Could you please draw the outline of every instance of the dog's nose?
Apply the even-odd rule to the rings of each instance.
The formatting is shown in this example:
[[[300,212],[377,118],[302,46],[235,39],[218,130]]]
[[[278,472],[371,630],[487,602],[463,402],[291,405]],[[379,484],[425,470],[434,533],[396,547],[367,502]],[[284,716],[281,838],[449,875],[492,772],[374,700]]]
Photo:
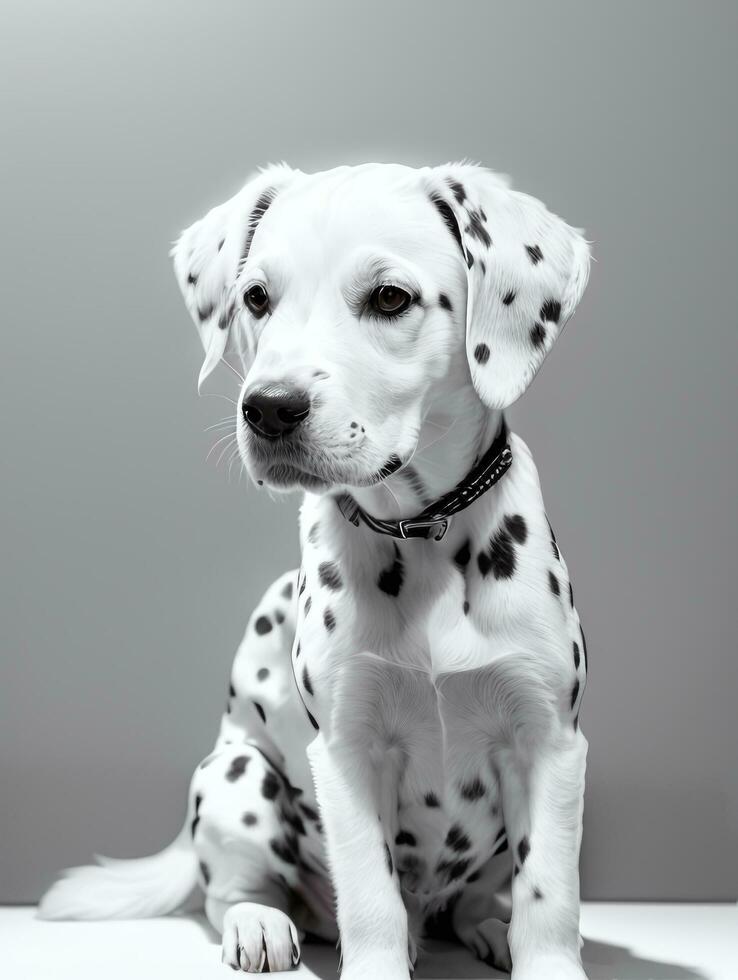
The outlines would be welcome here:
[[[243,397],[242,412],[247,425],[256,433],[261,436],[274,439],[289,434],[310,414],[310,400],[308,394],[299,387],[283,383],[276,382],[254,386],[248,390]]]

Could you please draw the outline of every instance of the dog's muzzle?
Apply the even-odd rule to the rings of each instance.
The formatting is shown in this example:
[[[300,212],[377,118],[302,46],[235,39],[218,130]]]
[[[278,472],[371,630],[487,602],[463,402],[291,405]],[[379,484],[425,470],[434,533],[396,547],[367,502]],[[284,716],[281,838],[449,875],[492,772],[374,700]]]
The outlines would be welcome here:
[[[245,393],[242,402],[242,414],[247,425],[258,436],[269,439],[277,439],[290,434],[308,417],[310,410],[310,398],[305,390],[296,386],[278,382],[254,385]]]

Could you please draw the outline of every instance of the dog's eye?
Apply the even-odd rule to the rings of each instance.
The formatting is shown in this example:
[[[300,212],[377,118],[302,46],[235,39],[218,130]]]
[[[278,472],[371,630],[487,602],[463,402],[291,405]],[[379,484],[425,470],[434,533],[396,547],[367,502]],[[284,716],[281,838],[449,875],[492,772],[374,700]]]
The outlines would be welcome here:
[[[254,316],[259,318],[266,313],[269,305],[269,297],[264,287],[258,284],[254,284],[245,291],[243,297],[244,303]]]
[[[412,303],[412,296],[404,290],[396,286],[390,285],[383,285],[374,290],[370,297],[370,307],[381,316],[397,316],[404,312]]]

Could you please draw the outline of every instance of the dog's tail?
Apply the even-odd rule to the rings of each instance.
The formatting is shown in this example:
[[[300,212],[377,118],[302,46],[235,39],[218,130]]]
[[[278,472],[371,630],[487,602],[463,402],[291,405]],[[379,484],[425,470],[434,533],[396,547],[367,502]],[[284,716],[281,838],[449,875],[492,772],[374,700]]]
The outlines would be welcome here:
[[[175,840],[161,852],[145,858],[125,860],[96,856],[98,864],[67,869],[42,897],[37,913],[39,918],[56,920],[63,919],[83,920],[148,918],[169,914],[183,906],[197,884],[198,876],[198,863],[186,824]]]

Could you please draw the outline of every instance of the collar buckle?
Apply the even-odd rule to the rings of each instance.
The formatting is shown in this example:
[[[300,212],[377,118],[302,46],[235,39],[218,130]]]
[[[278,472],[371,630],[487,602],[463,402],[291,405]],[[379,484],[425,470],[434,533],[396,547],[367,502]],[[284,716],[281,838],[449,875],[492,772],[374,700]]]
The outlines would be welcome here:
[[[414,538],[441,540],[445,535],[448,529],[449,522],[448,518],[416,520],[409,519],[399,520],[398,523],[400,534],[403,539]]]

